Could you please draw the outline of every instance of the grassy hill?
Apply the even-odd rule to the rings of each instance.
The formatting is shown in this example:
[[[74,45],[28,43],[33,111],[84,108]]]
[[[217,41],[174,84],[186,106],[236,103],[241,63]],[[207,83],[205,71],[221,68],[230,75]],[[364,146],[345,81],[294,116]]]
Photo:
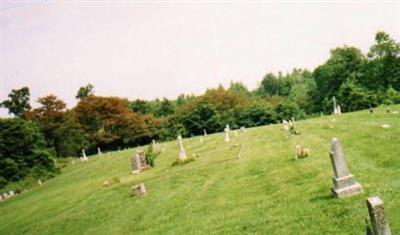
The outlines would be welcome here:
[[[248,129],[244,133],[232,138],[230,143],[225,144],[223,133],[206,136],[202,145],[198,137],[183,140],[189,157],[196,152],[200,156],[196,161],[180,166],[171,167],[172,162],[178,157],[177,141],[167,142],[165,151],[156,160],[156,167],[136,175],[131,174],[130,157],[135,150],[128,150],[106,154],[101,158],[92,155],[88,163],[68,164],[61,175],[7,201],[0,203],[0,234],[365,234],[365,220],[368,216],[365,198],[377,195],[383,199],[393,235],[400,232],[400,114],[387,114],[381,107],[372,115],[365,111],[340,115],[333,124],[329,116],[297,122],[301,135],[290,137],[280,124]],[[328,153],[332,137],[337,137],[342,142],[350,171],[364,188],[364,194],[339,200],[332,198],[331,193],[333,171]],[[311,157],[294,161],[295,144],[311,147]],[[131,186],[143,181],[149,194],[141,198],[130,196]],[[118,177],[122,181],[109,187],[101,187],[102,182]],[[239,151],[237,144],[245,144],[241,160],[236,157]],[[391,128],[383,129],[381,124],[389,124]],[[400,112],[400,105],[390,107]]]

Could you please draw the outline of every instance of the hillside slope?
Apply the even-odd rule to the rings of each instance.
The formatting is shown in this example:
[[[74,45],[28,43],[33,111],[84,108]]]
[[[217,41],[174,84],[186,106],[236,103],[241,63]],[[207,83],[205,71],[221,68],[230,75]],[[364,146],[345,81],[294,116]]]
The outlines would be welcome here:
[[[64,169],[62,174],[27,192],[0,203],[0,234],[365,234],[365,219],[368,215],[365,199],[369,196],[378,195],[383,199],[393,235],[400,233],[400,120],[400,114],[388,114],[381,107],[372,115],[366,111],[344,114],[337,118],[335,123],[331,122],[332,117],[328,116],[296,122],[301,135],[289,137],[280,124],[248,129],[226,144],[222,133],[206,136],[202,145],[197,137],[183,140],[189,157],[195,152],[201,156],[195,161],[185,165],[172,167],[172,162],[179,156],[176,141],[166,143],[166,151],[156,159],[156,167],[136,175],[131,174],[130,157],[135,150],[128,150],[106,154],[101,158],[91,155],[89,162],[72,164]],[[328,153],[332,137],[337,137],[342,142],[351,173],[364,187],[364,194],[341,200],[332,199],[331,192],[333,171]],[[311,156],[305,159],[294,161],[295,144],[310,146]],[[141,198],[130,196],[131,186],[143,181],[149,194]],[[101,186],[102,182],[118,176],[122,182],[105,188]],[[234,144],[245,144],[241,160],[236,157],[240,147]],[[389,124],[391,128],[383,129],[381,124]],[[400,105],[390,107],[400,112]]]

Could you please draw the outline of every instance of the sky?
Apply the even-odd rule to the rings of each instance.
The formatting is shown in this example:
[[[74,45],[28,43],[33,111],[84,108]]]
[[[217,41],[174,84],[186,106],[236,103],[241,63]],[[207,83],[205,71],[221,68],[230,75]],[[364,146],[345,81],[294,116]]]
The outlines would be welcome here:
[[[94,84],[96,96],[116,96],[132,99],[176,98],[180,94],[201,94],[208,88],[217,87],[219,83],[228,86],[231,81],[239,81],[254,89],[267,72],[287,72],[295,68],[313,69],[327,60],[331,49],[345,45],[354,46],[366,53],[374,41],[376,31],[386,31],[395,41],[400,41],[400,3],[390,2],[263,2],[168,2],[154,1],[150,2],[126,1],[64,1],[39,0],[34,1],[1,0],[1,13],[0,100],[4,100],[12,89],[29,86],[31,94],[31,105],[37,108],[37,97],[53,94],[65,101],[70,109],[76,104],[75,94],[80,87],[89,83]],[[2,108],[0,115],[5,116],[8,112]]]

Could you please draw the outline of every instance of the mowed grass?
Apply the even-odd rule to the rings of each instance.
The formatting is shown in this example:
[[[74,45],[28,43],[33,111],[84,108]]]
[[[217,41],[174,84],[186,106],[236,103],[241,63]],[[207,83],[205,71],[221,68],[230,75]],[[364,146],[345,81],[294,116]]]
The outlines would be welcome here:
[[[387,114],[384,108],[379,108],[372,115],[365,111],[343,114],[332,123],[332,117],[328,116],[296,122],[301,135],[289,137],[280,124],[247,129],[244,133],[232,138],[229,144],[224,143],[224,134],[220,133],[204,137],[204,144],[200,144],[199,136],[183,140],[188,156],[198,152],[200,158],[183,166],[170,167],[178,156],[178,147],[176,141],[164,143],[166,149],[156,160],[156,167],[136,175],[131,174],[130,156],[134,153],[134,149],[97,156],[91,156],[88,163],[78,162],[63,169],[62,174],[29,191],[0,204],[0,234],[284,234],[365,234],[365,219],[368,215],[365,199],[370,196],[380,196],[384,201],[386,212],[393,234],[400,234],[400,114]],[[337,137],[342,142],[350,171],[364,188],[364,194],[340,200],[332,198],[331,193],[333,171],[328,153],[332,137]],[[311,157],[294,161],[295,144],[310,147]],[[144,181],[148,195],[141,198],[131,196],[131,186]],[[121,183],[105,188],[101,186],[102,182],[119,176]],[[245,145],[241,159],[237,158],[241,143]],[[393,111],[400,111],[400,105],[390,107]],[[390,124],[390,129],[381,128],[382,124]]]

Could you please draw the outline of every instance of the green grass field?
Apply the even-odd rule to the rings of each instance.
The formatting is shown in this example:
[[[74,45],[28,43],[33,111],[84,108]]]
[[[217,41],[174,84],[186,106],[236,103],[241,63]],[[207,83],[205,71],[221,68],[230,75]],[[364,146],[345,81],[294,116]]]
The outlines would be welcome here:
[[[176,141],[166,142],[166,150],[156,160],[156,167],[136,175],[131,174],[130,156],[134,153],[134,149],[106,154],[101,158],[91,155],[89,162],[72,164],[63,169],[62,174],[0,204],[0,234],[171,234],[359,234],[365,234],[365,218],[369,217],[365,201],[367,197],[376,195],[382,197],[393,234],[400,234],[400,114],[387,114],[383,108],[379,108],[372,115],[365,111],[343,114],[333,124],[331,115],[297,122],[301,135],[290,137],[280,124],[246,129],[245,133],[232,138],[229,144],[224,143],[224,133],[206,136],[202,145],[197,137],[183,140],[188,156],[198,152],[200,157],[195,161],[181,166],[171,167],[172,162],[178,158],[178,147]],[[342,142],[350,171],[364,188],[364,193],[353,197],[339,200],[332,198],[331,193],[333,171],[328,153],[332,137],[337,137]],[[311,157],[294,161],[295,144],[310,147]],[[144,181],[148,195],[140,198],[131,196],[131,186]],[[118,177],[122,181],[109,187],[101,187],[102,182]],[[241,160],[236,157],[240,148],[236,145],[245,144]],[[383,129],[381,124],[389,124],[391,128]],[[400,112],[400,105],[390,107]]]

